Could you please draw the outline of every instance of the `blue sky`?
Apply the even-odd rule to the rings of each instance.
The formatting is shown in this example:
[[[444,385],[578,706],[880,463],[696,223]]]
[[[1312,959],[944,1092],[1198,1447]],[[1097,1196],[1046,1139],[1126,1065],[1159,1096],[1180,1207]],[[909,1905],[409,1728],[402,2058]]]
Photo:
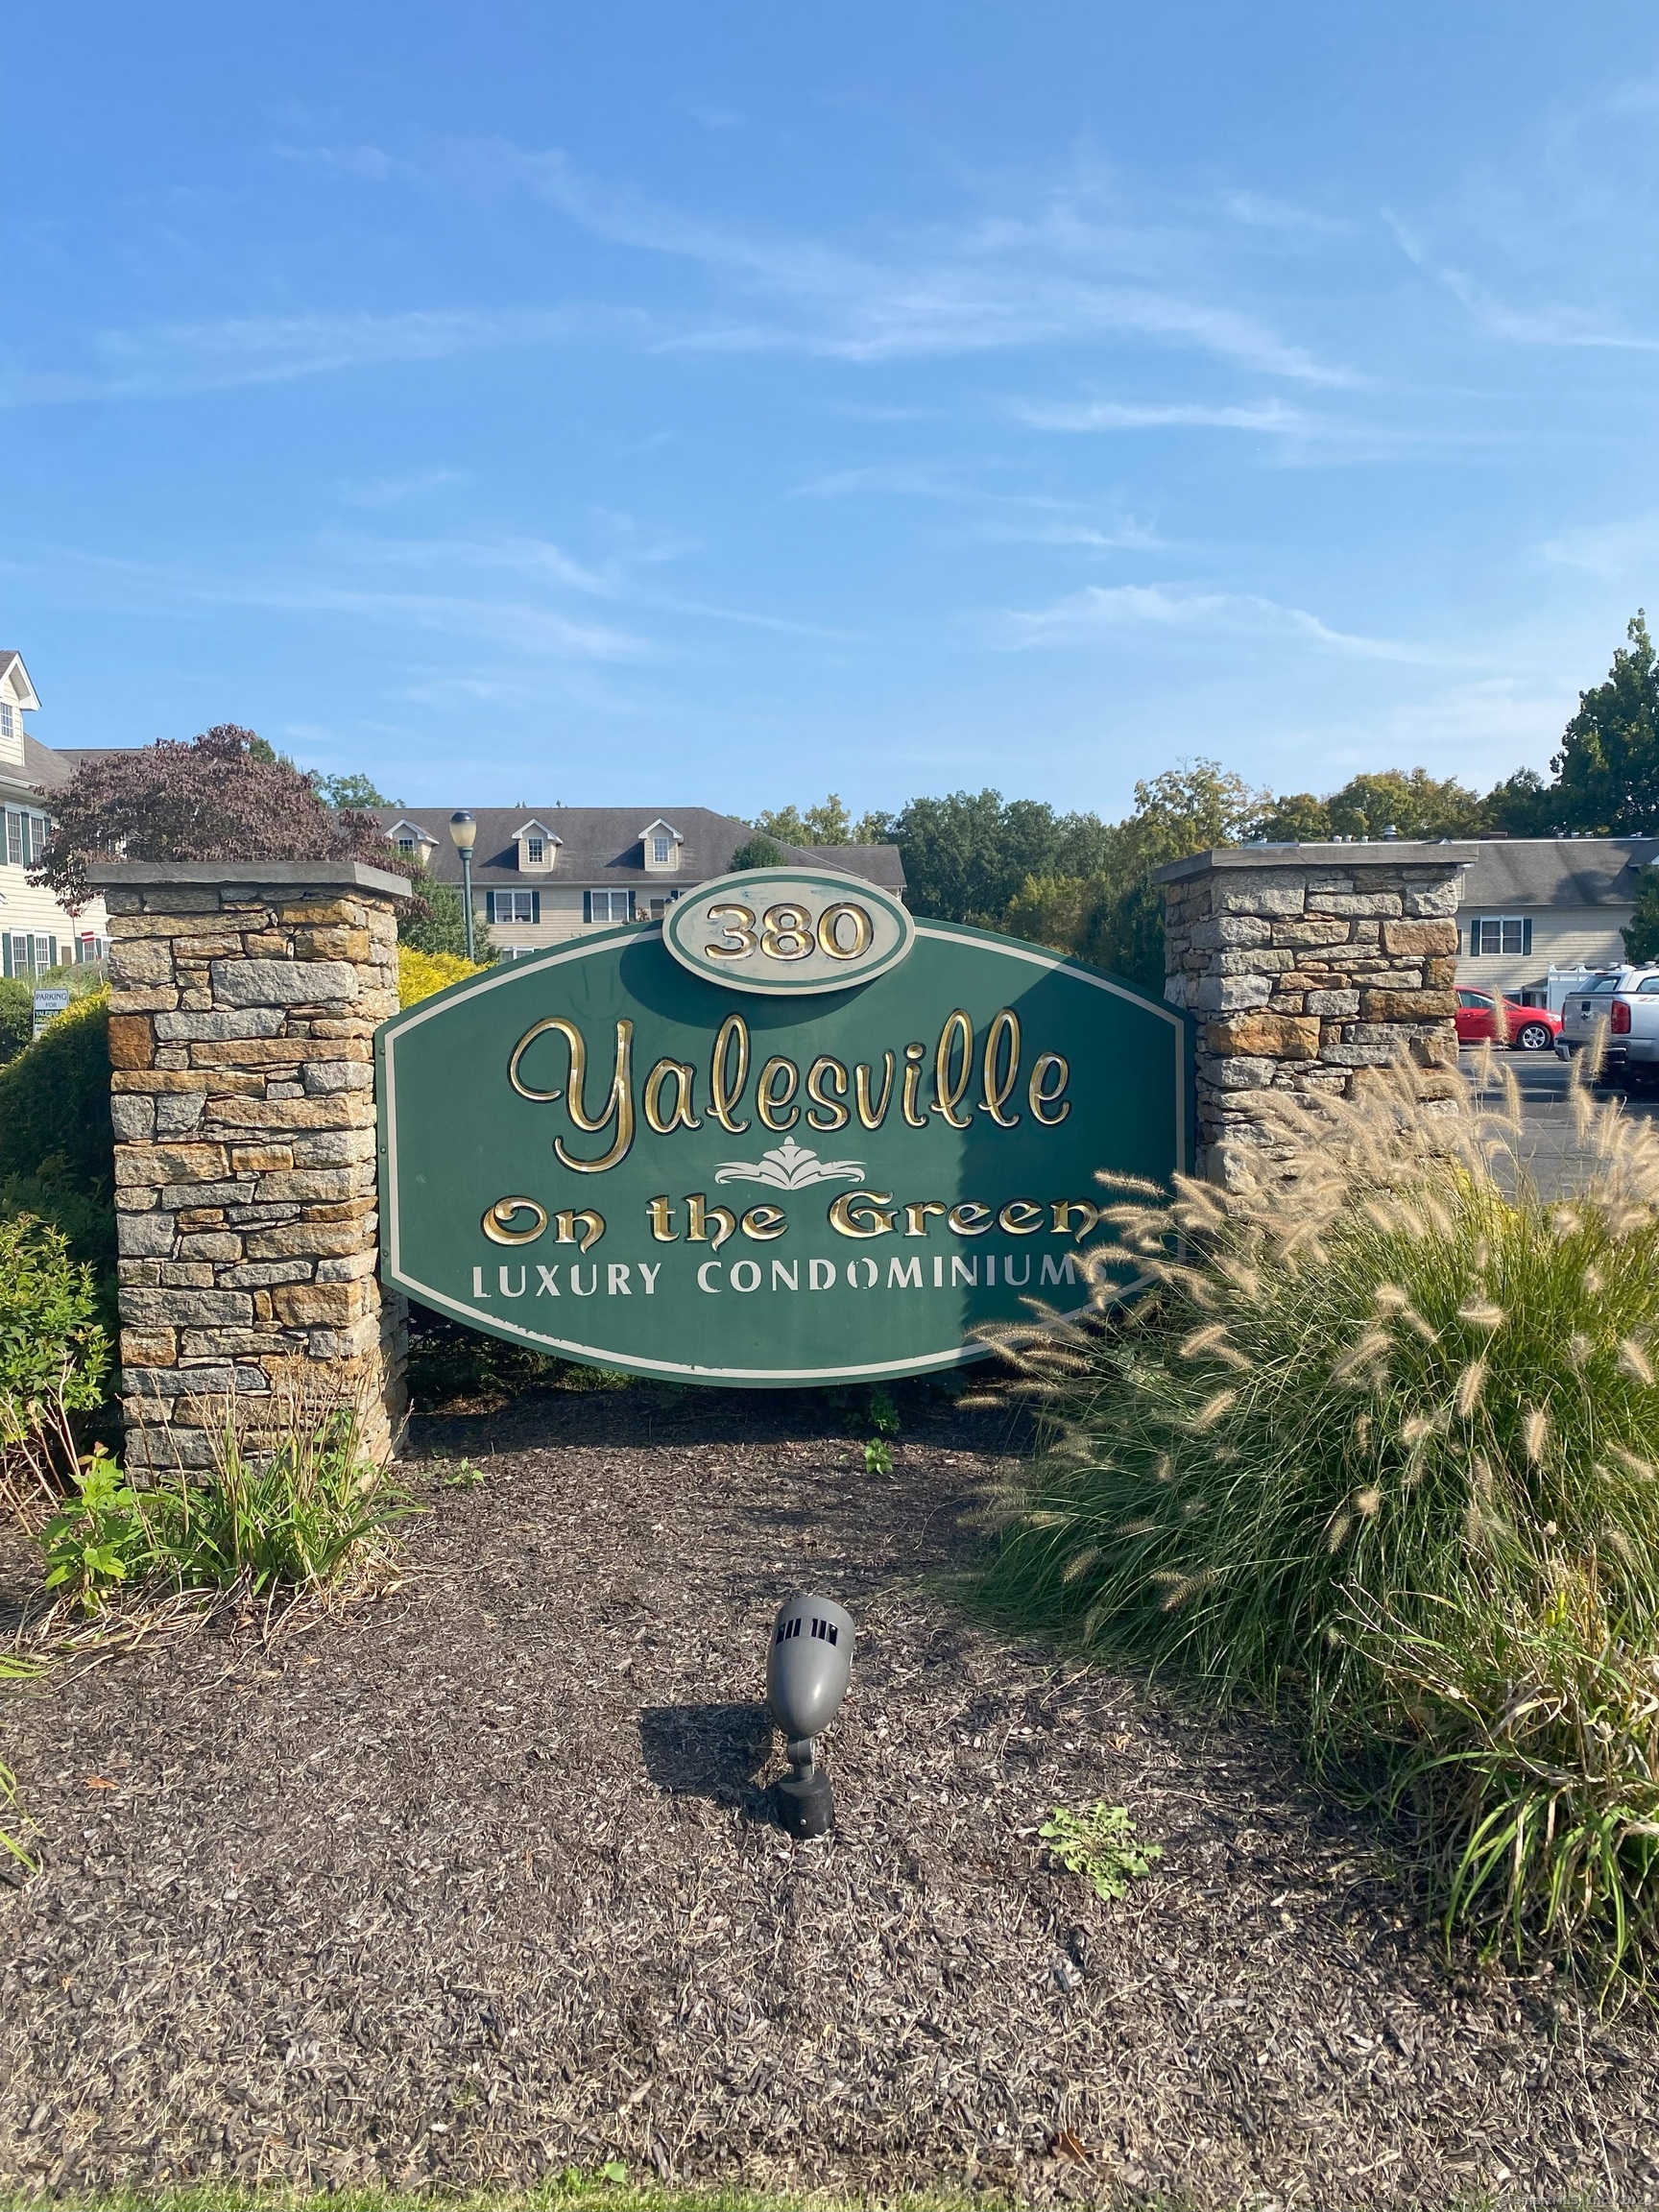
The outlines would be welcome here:
[[[144,741],[238,719],[320,769],[362,768],[408,802],[709,804],[740,814],[837,789],[857,808],[966,785],[1121,812],[1137,777],[1203,753],[1277,790],[1329,789],[1358,768],[1420,764],[1486,784],[1523,762],[1544,767],[1579,687],[1600,677],[1659,557],[1659,19],[1644,5],[701,5],[169,4],[150,12],[101,1],[14,15],[9,29],[0,424],[6,454],[0,642],[21,648],[44,701],[36,733],[60,745]]]

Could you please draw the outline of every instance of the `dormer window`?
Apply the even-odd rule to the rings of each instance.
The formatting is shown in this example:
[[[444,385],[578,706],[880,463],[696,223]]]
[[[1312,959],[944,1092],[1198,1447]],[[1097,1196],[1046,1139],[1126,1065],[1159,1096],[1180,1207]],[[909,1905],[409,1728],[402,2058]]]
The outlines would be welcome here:
[[[15,709],[10,702],[0,702],[0,738],[13,739],[17,733],[17,717]]]
[[[386,832],[397,854],[422,870],[436,848],[436,839],[421,826],[403,818]]]
[[[538,819],[531,819],[519,825],[512,833],[517,846],[517,866],[520,872],[549,872],[556,864],[558,848],[563,842],[549,827]]]
[[[643,864],[647,872],[660,873],[673,872],[679,867],[682,840],[679,832],[665,821],[658,818],[639,832]]]

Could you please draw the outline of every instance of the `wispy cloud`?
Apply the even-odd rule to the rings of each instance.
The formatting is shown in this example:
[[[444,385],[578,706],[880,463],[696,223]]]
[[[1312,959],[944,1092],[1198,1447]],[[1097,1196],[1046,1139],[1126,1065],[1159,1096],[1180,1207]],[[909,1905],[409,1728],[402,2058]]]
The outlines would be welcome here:
[[[1552,565],[1613,580],[1650,567],[1659,549],[1659,515],[1649,515],[1565,531],[1545,541],[1539,549],[1543,559]]]
[[[680,349],[744,350],[786,348],[866,361],[989,351],[1079,338],[1118,337],[1209,352],[1262,373],[1320,385],[1352,383],[1352,373],[1277,333],[1256,314],[1190,288],[1146,280],[1159,256],[1147,232],[1093,218],[1086,190],[1049,190],[1029,216],[1001,216],[889,236],[861,252],[802,237],[778,236],[684,214],[636,194],[610,190],[585,175],[564,153],[488,144],[464,149],[462,164],[481,184],[530,189],[591,236],[694,264],[771,311],[710,319],[660,342]],[[1170,259],[1175,242],[1162,238],[1163,260]]]
[[[1383,216],[1403,252],[1418,267],[1441,284],[1458,301],[1477,326],[1489,336],[1527,346],[1592,349],[1618,351],[1659,352],[1659,335],[1626,329],[1603,311],[1573,303],[1551,302],[1521,308],[1503,301],[1470,275],[1436,258],[1413,228],[1389,210]]]
[[[341,486],[339,496],[348,504],[367,508],[389,508],[438,491],[469,484],[472,481],[471,472],[445,467],[435,467],[396,476],[390,476]]]
[[[40,405],[130,397],[163,397],[290,380],[395,362],[441,359],[482,349],[557,344],[625,328],[638,334],[644,318],[618,312],[577,309],[494,311],[456,308],[396,312],[250,317],[100,332],[91,340],[88,362],[73,370],[18,371],[0,380],[0,406]]]
[[[1430,650],[1335,630],[1307,611],[1257,594],[1158,585],[1123,585],[1113,587],[1089,586],[1043,609],[1010,612],[998,619],[998,643],[1010,650],[1083,642],[1099,635],[1137,627],[1166,630],[1199,629],[1306,639],[1310,644],[1363,659],[1431,664],[1443,661],[1447,656]]]
[[[1018,421],[1035,429],[1071,433],[1168,428],[1213,428],[1283,435],[1307,435],[1314,425],[1308,413],[1276,400],[1233,405],[1197,402],[1133,402],[1099,400],[1070,402],[1015,401],[1012,411]]]
[[[1149,526],[1124,515],[1103,517],[1084,502],[1037,493],[1001,492],[956,471],[923,465],[884,464],[837,471],[794,486],[792,495],[821,498],[890,496],[958,505],[981,511],[970,527],[973,536],[987,540],[1106,549],[1160,547],[1164,542]]]

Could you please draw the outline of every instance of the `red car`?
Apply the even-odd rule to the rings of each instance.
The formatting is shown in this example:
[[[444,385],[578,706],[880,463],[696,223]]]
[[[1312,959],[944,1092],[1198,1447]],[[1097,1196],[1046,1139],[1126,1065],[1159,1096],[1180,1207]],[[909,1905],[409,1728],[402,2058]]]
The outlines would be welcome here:
[[[1551,1051],[1563,1026],[1562,1017],[1544,1008],[1528,1007],[1491,993],[1458,987],[1455,1025],[1460,1044],[1493,1039],[1520,1051]]]

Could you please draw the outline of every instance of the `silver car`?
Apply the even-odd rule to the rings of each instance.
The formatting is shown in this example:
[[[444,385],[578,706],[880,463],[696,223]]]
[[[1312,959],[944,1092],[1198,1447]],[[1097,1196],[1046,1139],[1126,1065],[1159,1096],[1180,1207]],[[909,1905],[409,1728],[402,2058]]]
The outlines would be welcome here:
[[[1602,1067],[1607,1077],[1616,1082],[1628,1072],[1659,1068],[1659,966],[1623,966],[1602,973],[1563,1001],[1563,1024],[1558,1048],[1574,1054],[1593,1043],[1599,1028],[1605,1028],[1606,1036]]]

